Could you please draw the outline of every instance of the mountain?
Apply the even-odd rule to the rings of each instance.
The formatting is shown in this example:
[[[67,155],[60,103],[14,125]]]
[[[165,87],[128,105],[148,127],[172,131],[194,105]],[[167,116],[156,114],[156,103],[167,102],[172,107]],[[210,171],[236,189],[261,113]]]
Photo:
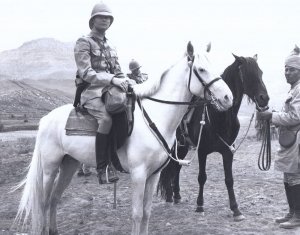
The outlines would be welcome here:
[[[41,38],[24,43],[23,45],[16,49],[0,52],[0,80],[7,79],[19,80],[26,79],[31,79],[35,80],[44,79],[74,79],[76,68],[73,52],[74,43],[66,43],[50,38]]]

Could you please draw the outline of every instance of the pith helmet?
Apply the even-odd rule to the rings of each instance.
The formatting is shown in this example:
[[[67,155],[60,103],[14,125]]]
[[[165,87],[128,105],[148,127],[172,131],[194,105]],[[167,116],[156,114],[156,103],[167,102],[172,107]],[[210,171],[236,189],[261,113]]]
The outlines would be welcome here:
[[[111,9],[105,4],[101,2],[101,3],[96,4],[93,8],[89,22],[89,26],[91,30],[93,25],[92,20],[93,18],[98,15],[109,16],[110,16],[111,20],[111,25],[114,19],[114,17],[113,17]]]
[[[133,60],[129,63],[129,68],[132,72],[133,71],[141,67],[137,61]]]

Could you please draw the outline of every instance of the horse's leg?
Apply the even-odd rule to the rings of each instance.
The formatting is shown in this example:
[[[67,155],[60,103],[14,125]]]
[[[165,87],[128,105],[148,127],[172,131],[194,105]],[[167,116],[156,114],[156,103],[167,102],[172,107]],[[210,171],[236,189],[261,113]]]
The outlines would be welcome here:
[[[176,164],[175,170],[176,168],[176,173],[173,182],[173,187],[174,199],[174,203],[176,204],[180,203],[181,199],[180,190],[179,179],[180,181],[180,171],[182,167],[182,165]],[[188,153],[189,149],[189,147],[187,144],[178,148],[178,158],[180,159],[184,159]]]
[[[42,233],[40,234],[48,234],[47,231],[48,210],[49,208],[51,195],[53,188],[55,178],[57,174],[59,165],[59,161],[53,162],[52,162],[49,164],[45,161],[43,168],[43,194],[44,208],[42,208],[43,214],[42,216],[41,214],[40,220],[43,221],[42,228]]]
[[[165,190],[166,190],[166,202],[172,203],[173,201],[173,181],[174,181],[173,179],[169,179],[168,185],[167,183]]]
[[[236,221],[240,221],[244,219],[245,218],[240,211],[237,204],[233,186],[234,184],[232,169],[233,155],[231,151],[227,151],[227,152],[222,154],[224,171],[225,175],[225,183],[228,191],[230,206],[230,208],[233,212],[234,220]]]
[[[199,170],[198,180],[199,186],[199,192],[197,200],[197,205],[196,212],[204,213],[204,206],[203,208],[204,203],[204,199],[203,195],[204,189],[204,185],[207,179],[206,169],[206,165],[207,155],[205,154],[200,155],[200,149],[198,152]]]
[[[159,175],[158,173],[156,174],[151,176],[147,179],[145,188],[143,208],[143,216],[141,224],[140,234],[145,235],[149,234],[148,233],[148,228],[151,211],[153,196],[157,183],[159,179]]]
[[[139,235],[140,233],[141,223],[143,216],[143,210],[144,196],[146,180],[146,171],[145,169],[141,169],[141,166],[131,170],[132,190],[132,218],[133,222],[132,227],[132,235]]]
[[[176,167],[176,171],[177,171],[173,181],[173,185],[172,189],[174,194],[174,203],[176,204],[180,203],[181,199],[180,191],[180,187],[179,183],[180,179],[180,171],[182,166],[178,164]]]
[[[51,196],[50,205],[50,218],[49,231],[49,235],[57,235],[59,234],[57,228],[56,216],[57,212],[57,204],[61,197],[64,191],[67,187],[71,181],[71,180],[79,165],[79,162],[76,160],[67,155],[63,158],[61,165],[60,166],[59,174],[54,186],[53,192]]]

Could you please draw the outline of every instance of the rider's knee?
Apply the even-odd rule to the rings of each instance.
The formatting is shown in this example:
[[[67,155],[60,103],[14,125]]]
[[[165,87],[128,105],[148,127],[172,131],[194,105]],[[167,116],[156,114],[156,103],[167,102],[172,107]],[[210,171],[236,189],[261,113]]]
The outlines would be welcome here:
[[[112,118],[108,116],[103,118],[97,123],[99,124],[98,128],[98,132],[100,133],[104,133],[105,134],[109,133],[112,126]]]

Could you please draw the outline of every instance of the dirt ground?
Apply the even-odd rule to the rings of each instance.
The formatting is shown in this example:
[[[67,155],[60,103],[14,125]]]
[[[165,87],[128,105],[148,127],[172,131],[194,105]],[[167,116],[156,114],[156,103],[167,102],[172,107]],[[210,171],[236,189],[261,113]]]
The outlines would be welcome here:
[[[157,235],[202,234],[239,235],[262,234],[271,235],[300,234],[300,229],[288,230],[281,229],[274,222],[274,218],[283,214],[287,208],[284,192],[281,173],[273,170],[273,166],[268,172],[263,172],[258,169],[257,158],[261,144],[255,140],[254,136],[249,136],[235,155],[233,167],[235,182],[235,190],[240,209],[246,218],[243,222],[234,222],[228,203],[228,197],[224,181],[222,161],[219,154],[213,154],[208,157],[207,168],[208,179],[205,188],[205,214],[201,215],[195,212],[198,189],[197,177],[198,171],[198,166],[196,158],[190,167],[184,167],[181,176],[181,188],[182,202],[177,205],[166,203],[159,197],[155,195],[149,227],[149,234]],[[70,185],[64,194],[58,208],[58,228],[61,235],[90,234],[102,234],[117,235],[130,234],[131,228],[131,186],[128,174],[120,174],[121,178],[117,187],[117,208],[113,210],[113,185],[98,186],[94,170],[92,175],[88,177],[74,177]],[[0,140],[0,231],[0,235],[27,234],[25,230],[16,233],[16,228],[10,228],[17,211],[18,203],[21,195],[21,191],[10,193],[11,188],[19,182],[25,175],[25,169],[31,158],[35,138],[29,137],[16,140]],[[273,158],[277,145],[276,139],[272,144]]]

